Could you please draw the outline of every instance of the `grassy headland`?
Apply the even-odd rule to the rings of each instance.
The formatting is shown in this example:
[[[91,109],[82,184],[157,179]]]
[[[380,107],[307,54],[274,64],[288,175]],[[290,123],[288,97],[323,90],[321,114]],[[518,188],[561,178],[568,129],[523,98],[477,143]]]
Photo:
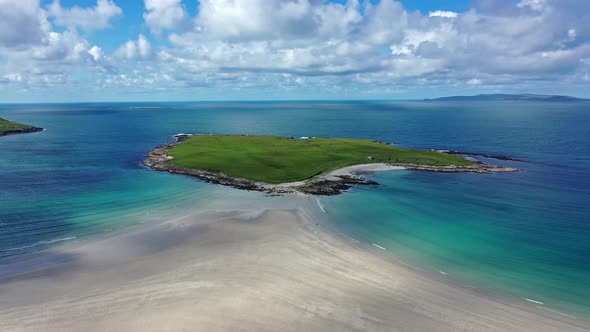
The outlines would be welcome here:
[[[469,160],[454,154],[423,150],[405,149],[366,139],[323,138],[295,139],[288,137],[274,136],[214,135],[177,135],[177,141],[160,146],[150,151],[143,164],[155,170],[196,177],[204,181],[233,187],[239,189],[260,191],[273,194],[300,193],[319,195],[338,195],[354,185],[374,185],[379,183],[357,175],[379,171],[404,168],[414,170],[436,172],[472,172],[477,173],[514,172],[518,169],[493,165]]]
[[[42,128],[37,127],[29,125],[12,122],[2,118],[0,118],[0,136],[4,136],[14,134],[26,133],[35,132],[43,130]]]
[[[466,166],[474,163],[458,156],[435,152],[400,148],[366,139],[323,138],[303,139],[293,139],[288,137],[270,136],[208,135],[194,135],[169,150],[167,154],[175,158],[169,161],[177,167],[220,172],[228,176],[269,183],[284,183],[304,180],[329,171],[353,165],[374,163],[415,164],[433,166]]]

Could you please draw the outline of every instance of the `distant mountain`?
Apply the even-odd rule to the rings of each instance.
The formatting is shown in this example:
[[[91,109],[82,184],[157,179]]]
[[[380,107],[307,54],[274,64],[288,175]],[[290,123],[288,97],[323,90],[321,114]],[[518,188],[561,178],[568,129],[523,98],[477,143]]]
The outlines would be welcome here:
[[[525,94],[478,94],[480,95],[468,96],[454,96],[431,99],[425,99],[425,101],[524,101],[547,102],[581,102],[590,101],[590,99],[585,99],[568,96],[554,95]]]

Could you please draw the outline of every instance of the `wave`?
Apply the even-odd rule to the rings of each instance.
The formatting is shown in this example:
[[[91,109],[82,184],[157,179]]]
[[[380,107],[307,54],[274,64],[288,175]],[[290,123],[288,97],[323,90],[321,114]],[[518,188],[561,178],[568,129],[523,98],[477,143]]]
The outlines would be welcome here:
[[[544,303],[542,302],[527,298],[523,298],[527,301],[535,304],[543,305]]]
[[[39,246],[52,244],[55,243],[59,242],[68,241],[76,238],[76,236],[71,236],[73,237],[61,238],[52,240],[48,240],[40,241],[30,245],[19,247],[9,248],[4,250],[0,250],[0,252],[6,252],[13,251],[22,250]]]
[[[319,207],[323,213],[327,213],[326,212],[323,206],[320,202],[319,198],[316,198],[317,203]]]

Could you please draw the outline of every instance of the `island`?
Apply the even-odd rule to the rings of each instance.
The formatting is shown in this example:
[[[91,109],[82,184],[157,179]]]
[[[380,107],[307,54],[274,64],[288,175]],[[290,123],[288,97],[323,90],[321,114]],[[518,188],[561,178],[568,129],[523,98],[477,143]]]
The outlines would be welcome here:
[[[148,154],[144,165],[159,171],[192,176],[207,182],[225,185],[240,189],[260,191],[272,194],[300,193],[318,195],[337,195],[356,184],[375,185],[379,184],[358,175],[380,171],[394,169],[405,169],[438,172],[472,172],[476,173],[515,172],[519,169],[493,165],[465,158],[461,156],[438,151],[407,149],[368,139],[332,138],[323,138],[245,135],[195,135],[179,134],[174,142],[157,147]]]
[[[424,101],[446,102],[447,101],[514,101],[537,102],[589,102],[590,99],[586,99],[569,96],[557,95],[526,94],[478,94],[480,95],[466,96],[453,96],[430,99],[424,99]]]
[[[0,117],[0,136],[4,136],[17,134],[30,133],[36,132],[43,131],[43,128],[33,126],[9,121]]]

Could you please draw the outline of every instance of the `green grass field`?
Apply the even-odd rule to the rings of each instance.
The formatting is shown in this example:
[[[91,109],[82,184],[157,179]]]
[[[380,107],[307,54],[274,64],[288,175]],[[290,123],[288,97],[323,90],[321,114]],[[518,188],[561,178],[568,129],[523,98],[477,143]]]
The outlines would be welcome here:
[[[273,136],[204,135],[195,135],[170,150],[168,154],[174,157],[170,162],[179,167],[220,172],[230,176],[271,183],[283,183],[304,180],[325,172],[352,165],[372,163],[409,163],[429,165],[468,165],[473,163],[457,156],[434,152],[399,148],[365,139],[321,138],[315,138],[307,140]],[[370,155],[373,160],[367,160]]]
[[[0,134],[1,134],[5,132],[17,132],[30,130],[33,126],[17,123],[6,120],[2,118],[0,118]]]

